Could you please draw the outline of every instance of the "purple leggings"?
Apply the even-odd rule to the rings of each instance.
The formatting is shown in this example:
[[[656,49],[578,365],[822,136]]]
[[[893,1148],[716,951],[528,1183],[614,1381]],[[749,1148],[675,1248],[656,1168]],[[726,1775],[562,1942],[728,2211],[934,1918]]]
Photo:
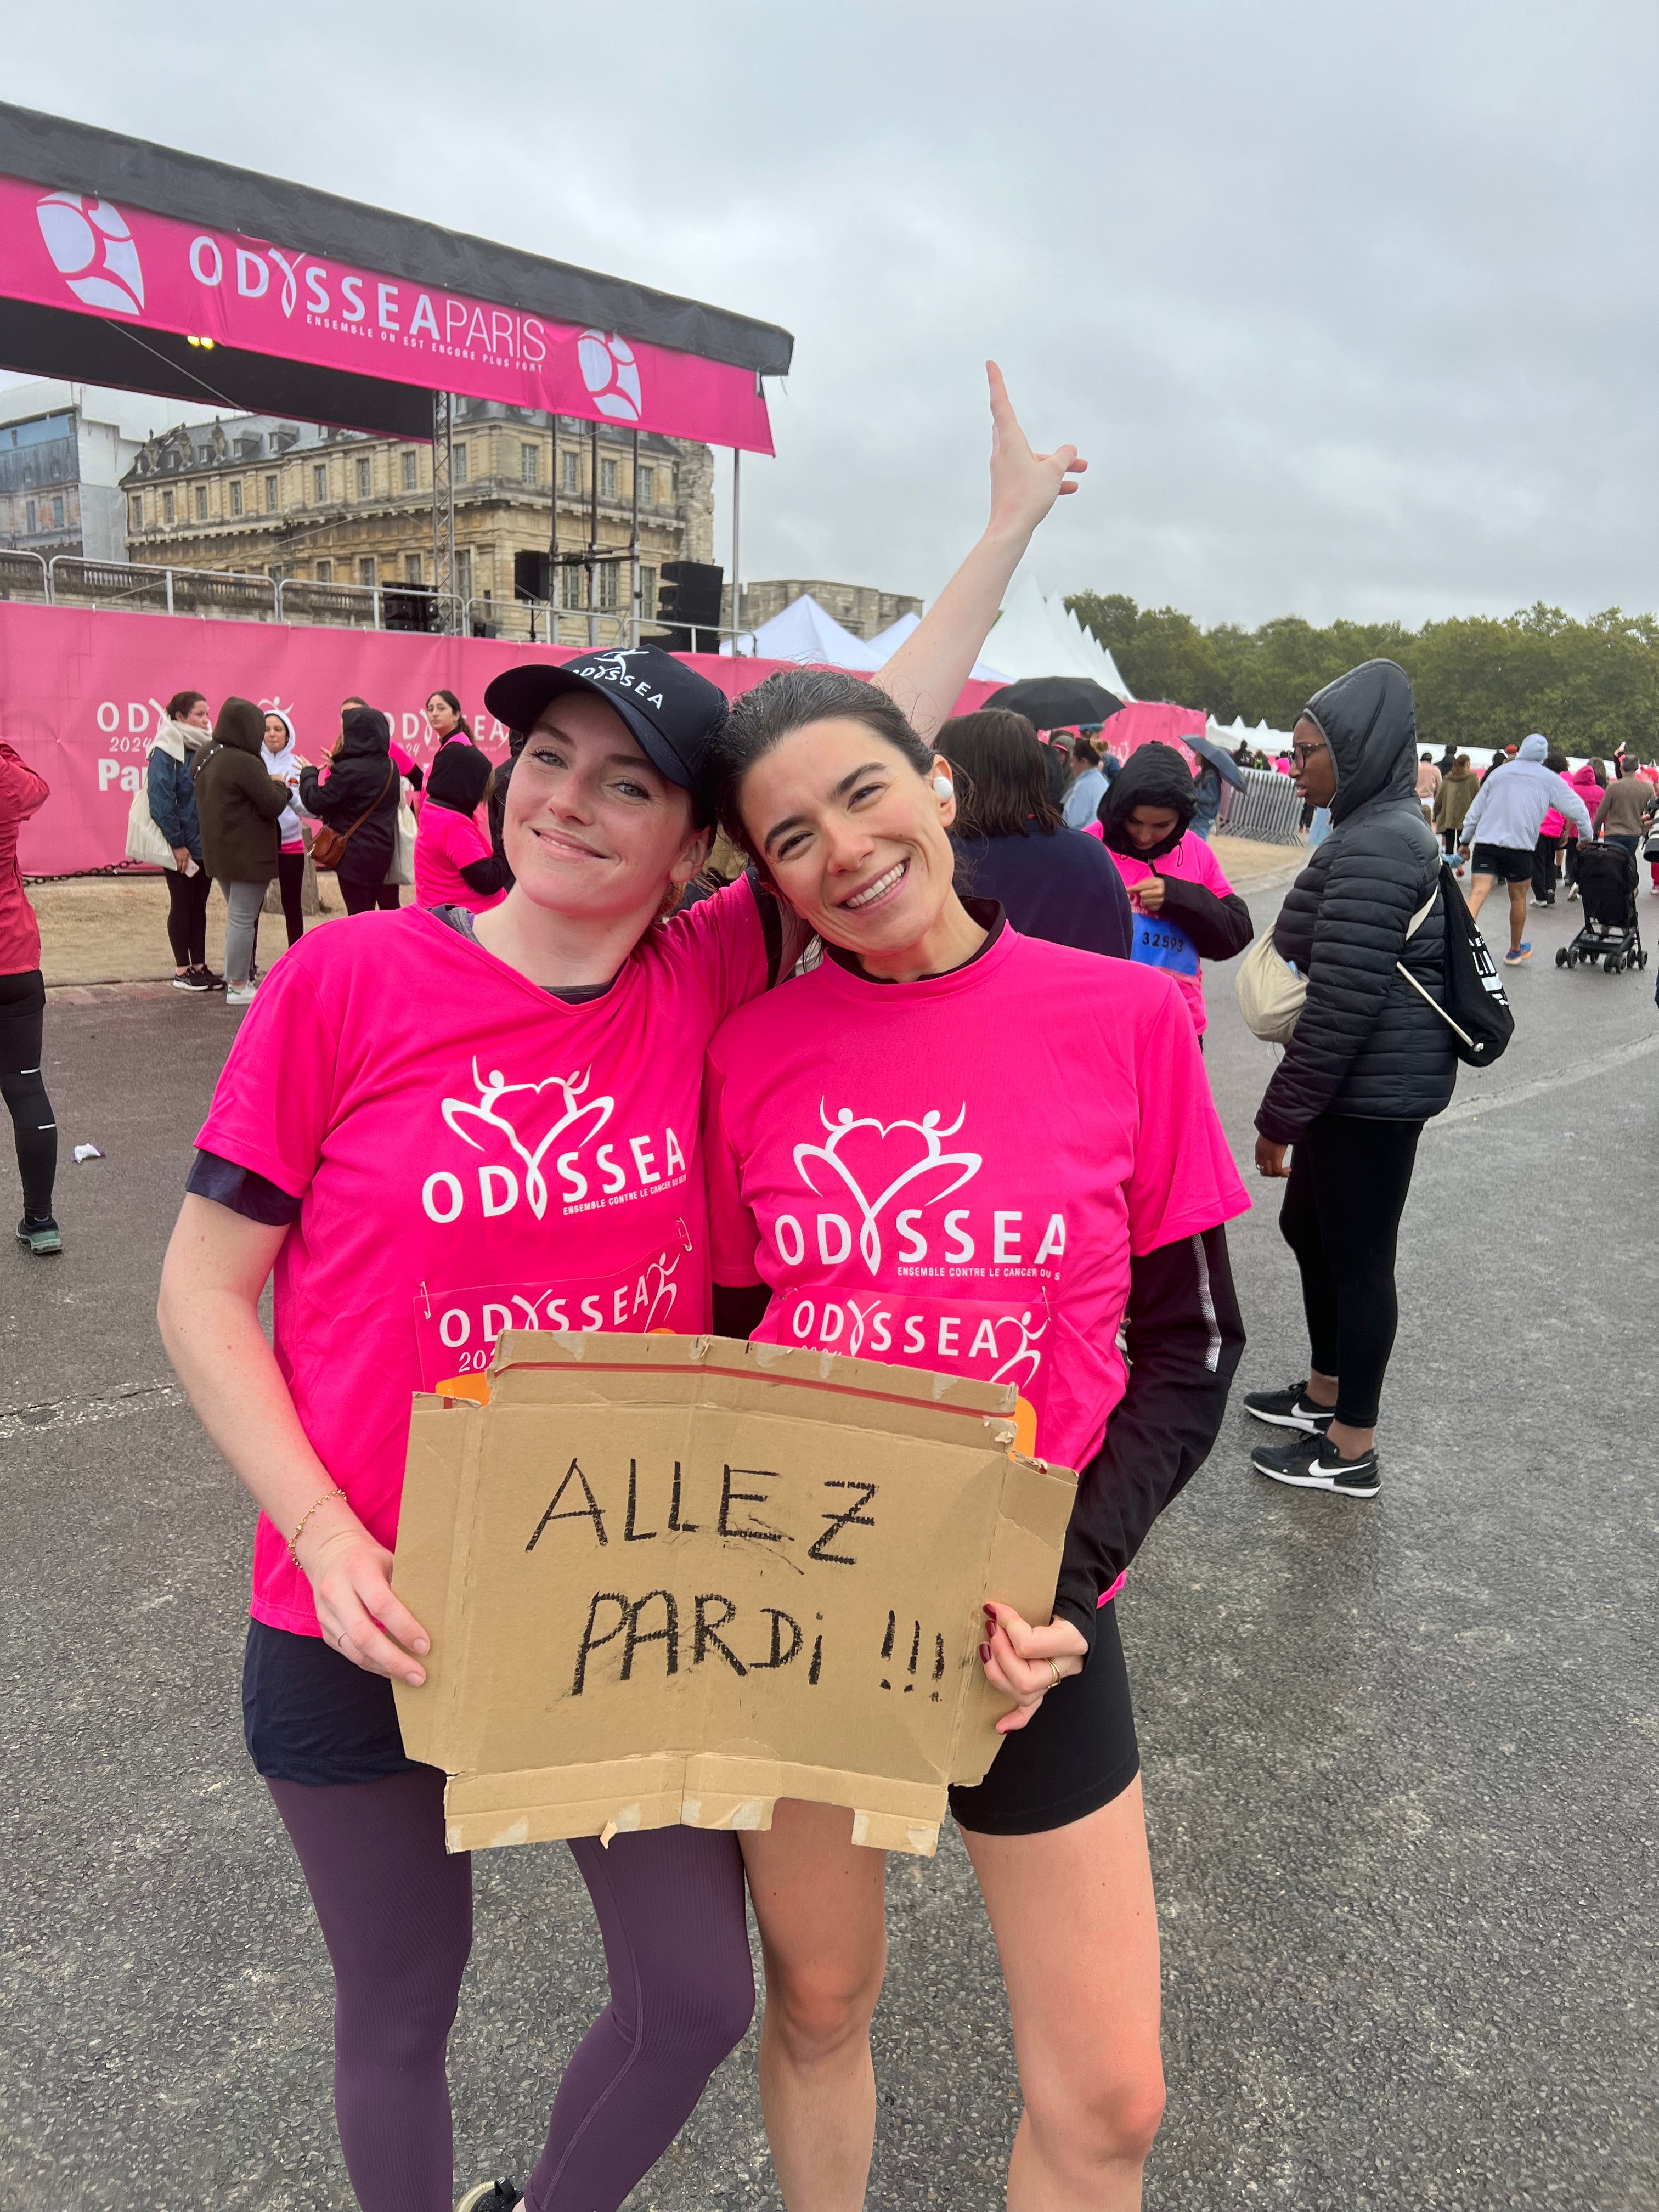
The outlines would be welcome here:
[[[362,2212],[452,2212],[453,2156],[445,2051],[472,1937],[470,1856],[444,1852],[441,1773],[423,1768],[368,1783],[327,1786],[266,1781],[301,1862],[335,1971],[335,2104],[344,2160]],[[711,2073],[745,2033],[754,2005],[740,1849],[733,1835],[672,1827],[570,1844],[592,1899],[604,1940],[611,1998],[571,2058],[554,2103],[545,2148],[526,2192],[530,2212],[612,2212],[663,2153],[696,2105]]]

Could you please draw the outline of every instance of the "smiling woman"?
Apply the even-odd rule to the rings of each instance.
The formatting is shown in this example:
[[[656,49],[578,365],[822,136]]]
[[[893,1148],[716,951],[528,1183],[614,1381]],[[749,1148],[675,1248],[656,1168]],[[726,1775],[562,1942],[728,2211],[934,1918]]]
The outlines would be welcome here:
[[[704,1125],[717,1279],[768,1295],[757,1339],[835,1348],[851,1312],[879,1358],[1017,1385],[1021,1447],[1082,1472],[1050,1622],[1030,1624],[1008,1605],[988,1605],[981,1663],[1005,1699],[1004,1745],[983,1784],[951,1795],[991,1917],[1008,1985],[1024,2108],[1011,2167],[1010,2203],[1131,2207],[1162,2109],[1157,1933],[1127,1681],[1111,1601],[1152,1521],[1209,1453],[1243,1343],[1222,1224],[1248,1206],[1211,1100],[1191,1021],[1166,974],[1016,934],[998,905],[958,896],[950,830],[957,805],[950,766],[893,706],[848,677],[785,671],[744,696],[720,735],[721,819],[827,954],[801,981],[726,1018],[709,1048]],[[787,2203],[838,2212],[862,2203],[875,2113],[867,2031],[883,1975],[882,1863],[830,1808],[783,1802],[769,1832],[742,1839],[768,1968],[762,2066],[768,2128]]]

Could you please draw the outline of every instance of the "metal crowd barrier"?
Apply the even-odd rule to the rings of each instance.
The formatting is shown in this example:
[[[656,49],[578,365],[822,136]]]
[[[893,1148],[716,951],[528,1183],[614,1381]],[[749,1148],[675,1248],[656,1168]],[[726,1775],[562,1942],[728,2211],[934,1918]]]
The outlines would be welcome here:
[[[1299,842],[1303,804],[1291,777],[1279,771],[1244,769],[1245,787],[1243,792],[1230,785],[1224,786],[1225,800],[1217,824],[1225,834],[1270,843],[1293,844]]]

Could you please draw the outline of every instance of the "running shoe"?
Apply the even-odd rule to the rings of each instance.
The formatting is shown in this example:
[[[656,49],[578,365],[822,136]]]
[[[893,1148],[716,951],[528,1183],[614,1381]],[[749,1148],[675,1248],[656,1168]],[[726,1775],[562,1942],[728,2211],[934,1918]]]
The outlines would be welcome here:
[[[522,2193],[514,2183],[502,2178],[491,2183],[477,2185],[463,2196],[457,2205],[456,2212],[512,2212],[524,2202]]]
[[[1524,964],[1532,958],[1532,948],[1529,942],[1523,942],[1518,949],[1506,952],[1504,956],[1504,964],[1512,965]]]
[[[1257,1449],[1251,1456],[1254,1470],[1273,1480],[1296,1487],[1326,1490],[1354,1498],[1374,1498],[1380,1488],[1380,1464],[1376,1449],[1349,1461],[1334,1450],[1323,1434],[1300,1437],[1282,1449]]]
[[[172,980],[173,988],[186,992],[205,992],[212,988],[205,970],[190,966],[185,970],[177,974]]]
[[[228,983],[225,989],[225,1003],[231,1006],[246,1006],[252,1004],[257,994],[257,986],[251,983],[241,986]]]
[[[1247,1411],[1257,1419],[1271,1425],[1294,1429],[1310,1433],[1322,1433],[1334,1417],[1334,1409],[1318,1407],[1305,1397],[1306,1379],[1280,1390],[1249,1393],[1243,1401]]]
[[[18,1224],[16,1234],[18,1242],[33,1256],[52,1256],[62,1252],[62,1238],[58,1225],[51,1216],[39,1218],[25,1216]]]

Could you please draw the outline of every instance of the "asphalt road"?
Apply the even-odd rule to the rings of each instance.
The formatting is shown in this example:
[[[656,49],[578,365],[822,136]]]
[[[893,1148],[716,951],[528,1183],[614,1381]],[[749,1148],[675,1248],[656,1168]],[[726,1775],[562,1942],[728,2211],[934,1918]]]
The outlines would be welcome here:
[[[1537,963],[1513,980],[1518,1040],[1424,1139],[1401,1247],[1404,1322],[1383,1410],[1384,1492],[1373,1505],[1280,1492],[1249,1473],[1243,1414],[1147,1545],[1120,1607],[1136,1696],[1164,1936],[1170,2114],[1148,2172],[1151,2207],[1355,2212],[1401,2205],[1651,2212],[1659,2203],[1656,1993],[1655,1331],[1659,1308],[1659,1026],[1653,975],[1561,975],[1548,963],[1576,913],[1536,915]],[[172,1388],[151,1315],[155,1277],[198,1121],[236,1016],[170,994],[52,1006],[47,1068],[66,1140],[95,1139],[108,1158],[63,1174],[65,1256],[50,1264],[0,1253],[0,2208],[349,2211],[329,2110],[331,1982],[295,1865],[240,1741],[239,1660],[252,1513]],[[964,1856],[952,1834],[936,1861],[891,1863],[892,1965],[877,2029],[882,2107],[871,2206],[994,2209],[1018,2106],[997,1964]],[[478,1939],[453,2048],[459,2179],[531,2163],[561,2063],[604,1992],[599,1948],[574,1869],[556,1845],[478,1858]],[[724,2067],[684,2137],[634,2200],[665,2212],[774,2207],[750,2042]],[[1305,1370],[1292,1267],[1275,1231],[1276,1190],[1235,1231],[1235,1262],[1251,1336],[1239,1387],[1279,1383]],[[1271,1055],[1243,1031],[1224,975],[1212,981],[1211,1065],[1223,1115],[1243,1161]]]

